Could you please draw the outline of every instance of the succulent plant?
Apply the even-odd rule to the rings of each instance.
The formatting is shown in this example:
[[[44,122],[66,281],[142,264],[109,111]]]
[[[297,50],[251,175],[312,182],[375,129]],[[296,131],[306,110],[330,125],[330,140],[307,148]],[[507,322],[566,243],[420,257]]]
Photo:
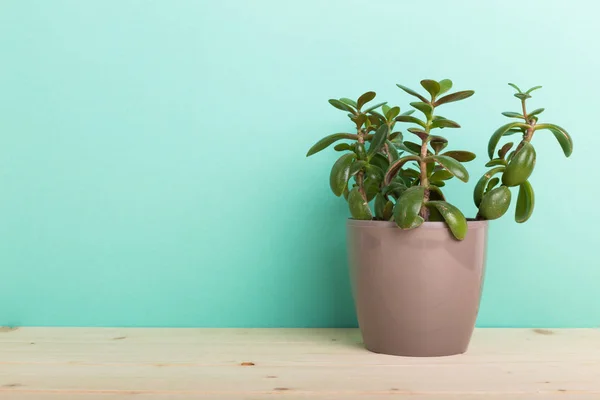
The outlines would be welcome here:
[[[399,106],[389,107],[386,102],[369,105],[376,97],[376,92],[366,92],[355,101],[348,98],[330,99],[329,104],[346,113],[354,125],[353,132],[336,133],[325,137],[310,148],[306,156],[310,156],[336,143],[333,149],[343,153],[334,164],[330,173],[330,186],[335,195],[346,199],[352,219],[394,221],[402,229],[415,229],[427,221],[444,221],[456,239],[463,240],[467,232],[467,219],[458,208],[447,201],[442,189],[449,180],[455,178],[467,183],[469,175],[463,163],[475,160],[475,153],[463,150],[445,150],[449,140],[433,133],[436,129],[461,128],[457,122],[436,114],[439,106],[469,98],[475,93],[471,89],[447,94],[454,84],[448,78],[438,81],[427,79],[420,82],[427,95],[398,84],[399,89],[419,99],[409,105],[422,114],[421,118],[413,117],[414,109],[401,114]],[[518,120],[502,126],[491,137],[488,148],[490,161],[485,165],[492,168],[477,182],[474,193],[474,201],[479,210],[476,218],[489,220],[501,217],[509,207],[511,199],[510,187],[519,186],[515,218],[519,222],[524,222],[532,215],[534,204],[534,192],[528,179],[534,169],[536,154],[531,139],[537,130],[548,130],[554,134],[567,157],[572,153],[572,141],[568,133],[558,125],[538,122],[538,116],[544,109],[527,112],[526,101],[538,85],[523,93],[515,84],[509,84],[517,90],[515,96],[521,100],[522,113],[505,111],[504,115]],[[501,137],[520,133],[524,138],[512,152],[512,141],[503,145],[494,156]],[[396,129],[396,122],[411,124],[407,131],[417,136],[420,142],[404,140],[402,132]]]
[[[500,127],[492,134],[488,146],[488,153],[490,160],[485,166],[493,167],[481,177],[474,190],[474,201],[479,210],[476,218],[490,220],[500,218],[509,208],[512,196],[509,187],[519,187],[515,213],[515,222],[522,223],[528,220],[533,213],[535,201],[534,191],[529,179],[534,170],[536,158],[536,151],[531,141],[536,131],[549,131],[556,137],[566,157],[570,156],[573,150],[573,141],[565,129],[555,124],[547,123],[538,123],[540,114],[544,111],[544,107],[528,112],[526,102],[531,97],[531,93],[542,86],[535,86],[524,92],[515,84],[509,83],[517,92],[513,95],[521,101],[521,112],[502,112],[504,116],[515,120]],[[505,136],[509,136],[516,134],[522,135],[522,139],[515,149],[511,151],[515,142],[509,142],[505,144],[495,153],[500,141]]]

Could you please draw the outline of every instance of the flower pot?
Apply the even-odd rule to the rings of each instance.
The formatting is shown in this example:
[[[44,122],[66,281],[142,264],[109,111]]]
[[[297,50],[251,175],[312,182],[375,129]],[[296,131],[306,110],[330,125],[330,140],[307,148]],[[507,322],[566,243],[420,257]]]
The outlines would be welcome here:
[[[401,230],[392,222],[357,220],[350,219],[347,224],[349,260],[353,292],[359,324],[367,350],[378,353],[407,356],[444,356],[464,353],[467,349],[474,328],[479,306],[484,274],[488,223],[484,221],[469,221],[467,237],[462,241],[456,240],[443,222],[426,222],[415,230]]]

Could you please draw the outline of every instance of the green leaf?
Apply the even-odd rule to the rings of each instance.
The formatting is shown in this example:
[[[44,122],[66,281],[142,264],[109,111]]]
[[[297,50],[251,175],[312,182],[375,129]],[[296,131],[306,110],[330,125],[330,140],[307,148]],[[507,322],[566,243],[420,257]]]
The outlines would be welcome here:
[[[538,108],[533,111],[529,113],[528,112],[528,117],[536,116],[537,115],[542,113],[545,109],[543,108]]]
[[[395,121],[402,122],[408,122],[417,124],[424,128],[426,127],[426,122],[423,121],[415,117],[414,117],[407,115],[401,115],[397,117],[396,116]]]
[[[389,140],[392,141],[397,138],[400,140],[402,140],[402,132],[398,131],[396,131],[389,135]]]
[[[391,201],[387,201],[387,202],[384,208],[383,215],[383,220],[388,221],[392,218],[394,205]]]
[[[514,118],[525,119],[523,115],[515,112],[502,112],[502,116],[503,115],[507,117]]]
[[[459,101],[470,97],[474,94],[474,91],[470,90],[466,90],[468,91],[461,91],[450,94],[443,97],[437,100],[434,104],[436,107],[443,104]]]
[[[366,170],[369,178],[379,183],[383,180],[384,174],[384,170],[377,166],[372,164],[368,164],[366,167]]]
[[[416,154],[420,154],[421,147],[422,146],[418,144],[413,142],[408,141],[404,141],[403,143],[406,148],[411,152],[413,152]]]
[[[519,87],[512,83],[508,83],[508,85],[512,86],[515,89],[520,93],[522,92]]]
[[[477,156],[473,153],[468,151],[461,151],[455,150],[457,151],[448,151],[442,154],[441,155],[453,158],[454,159],[461,162],[469,162],[475,159],[476,157]]]
[[[370,159],[378,152],[385,143],[388,135],[389,129],[388,125],[381,125],[377,130],[372,139],[370,145],[369,149],[367,153],[367,158]]]
[[[543,87],[541,86],[535,86],[531,88],[524,93],[529,94],[532,92],[541,88]]]
[[[468,182],[469,175],[465,167],[458,161],[453,158],[447,156],[441,155],[435,155],[426,158],[425,161],[426,162],[431,159],[436,161],[438,163],[445,169],[451,173],[456,177],[464,182]]]
[[[384,180],[385,185],[389,185],[392,180],[398,173],[404,164],[410,161],[419,161],[420,157],[412,155],[406,156],[399,159],[395,162],[391,164],[387,171],[385,175]]]
[[[441,119],[437,119],[432,122],[431,126],[432,130],[434,128],[460,128],[460,125],[454,121],[447,119],[443,118]]]
[[[533,212],[535,202],[535,198],[533,189],[529,181],[527,181],[520,185],[517,201],[515,213],[515,219],[517,223],[523,223],[529,219]]]
[[[512,128],[505,132],[502,136],[508,136],[519,133],[519,134],[523,134],[524,133],[523,128]]]
[[[338,99],[345,104],[355,108],[357,108],[357,104],[354,100],[347,98],[340,98],[342,99]]]
[[[345,143],[341,143],[334,146],[334,150],[339,152],[344,151],[353,151],[353,149],[352,145]]]
[[[351,214],[354,219],[363,220],[368,220],[372,219],[372,214],[368,204],[360,192],[358,187],[354,187],[349,193],[348,200],[349,209]]]
[[[410,109],[405,112],[400,115],[404,116],[409,116],[413,114],[414,112],[414,110]]]
[[[493,189],[500,181],[501,180],[497,177],[495,177],[490,180],[489,181],[485,189],[485,191],[486,193]]]
[[[307,157],[321,151],[326,148],[333,143],[339,140],[344,139],[348,139],[357,140],[359,136],[355,134],[343,133],[337,133],[328,136],[320,140],[314,145],[310,148],[306,155]]]
[[[378,193],[375,198],[374,205],[375,215],[377,219],[384,220],[384,211],[387,200],[382,193]]]
[[[358,157],[358,159],[362,160],[366,160],[367,158],[367,154],[365,148],[364,143],[357,142],[356,145],[356,153]]]
[[[376,93],[373,91],[369,91],[360,96],[357,101],[357,107],[359,110],[367,103],[372,100],[376,97]]]
[[[452,88],[452,81],[449,79],[444,79],[440,81],[439,80],[440,89],[439,93],[440,95],[444,93],[445,93]]]
[[[510,187],[513,186],[519,186],[527,180],[533,171],[536,159],[536,153],[534,147],[528,142],[524,141],[520,144],[521,148],[517,151],[508,164],[506,169],[503,174],[502,179],[503,184]]]
[[[411,128],[413,127],[409,128],[408,127],[407,131],[416,135],[422,140],[425,141],[428,139],[429,135],[428,133],[418,128]]]
[[[462,241],[466,236],[467,232],[467,222],[465,217],[459,209],[449,203],[442,201],[430,201],[426,203],[426,207],[435,207],[440,212],[455,238]]]
[[[440,85],[437,81],[433,80],[431,80],[425,79],[427,80],[421,80],[421,84],[423,88],[429,92],[433,99],[437,96],[441,89]]]
[[[363,111],[365,113],[372,113],[373,111],[374,110],[382,106],[387,104],[387,102],[381,102],[383,103],[379,103],[372,106]]]
[[[382,108],[383,114],[386,115],[387,115],[388,111],[389,113],[390,107],[386,105],[383,105]]]
[[[507,165],[507,161],[503,159],[497,158],[491,160],[484,165],[487,167],[497,166],[500,165],[505,166]]]
[[[396,204],[394,211],[394,220],[399,227],[403,229],[412,229],[415,224],[420,225],[417,218],[422,205],[423,204],[425,187],[420,186],[416,186],[408,189],[401,196]],[[422,217],[421,222],[422,224]]]
[[[364,180],[364,187],[367,198],[367,202],[369,202],[375,198],[376,194],[380,192],[380,185],[381,181],[376,179],[368,178]]]
[[[455,176],[450,172],[446,170],[442,169],[442,170],[435,171],[431,177],[430,178],[431,181],[441,181],[450,179]]]
[[[420,99],[421,101],[425,102],[429,101],[427,99],[415,91],[411,89],[406,87],[399,84],[397,84],[398,87],[407,93]]]
[[[499,158],[504,159],[509,150],[511,149],[514,143],[513,142],[509,142],[505,144],[504,144],[498,152],[498,154]]]
[[[350,168],[349,172],[349,176],[354,176],[359,172],[364,169],[367,165],[367,162],[362,160],[358,160],[353,162]]]
[[[399,115],[400,111],[400,107],[395,106],[395,107],[390,108],[385,114],[387,120],[390,121],[397,117]]]
[[[341,156],[336,162],[333,166],[330,175],[330,186],[333,192],[337,197],[341,196],[347,184],[348,180],[350,176],[350,168],[353,162],[355,157],[355,153],[350,153]]]
[[[479,214],[488,220],[493,220],[499,218],[506,212],[509,207],[511,199],[511,193],[508,187],[504,186],[500,186],[492,190],[483,196],[479,209]]]
[[[513,128],[525,128],[525,129],[529,128],[529,125],[524,123],[518,122],[513,122],[504,125],[499,128],[494,132],[490,138],[488,145],[488,154],[490,159],[492,159],[495,152],[496,147],[501,137],[508,131]]]
[[[436,181],[432,180],[431,182],[430,180],[430,184],[437,187],[441,187],[445,186],[445,182],[443,181]]]
[[[430,194],[430,200],[439,200],[446,201],[446,199],[440,187],[436,186],[429,186]]]
[[[382,192],[385,196],[386,195],[390,194],[398,198],[407,190],[407,186],[402,183],[398,182],[391,182],[391,183],[383,188]]]
[[[434,150],[436,154],[443,150],[448,145],[448,141],[446,138],[439,136],[433,135],[430,137],[430,141],[429,143]]]
[[[573,148],[573,143],[571,137],[564,128],[554,124],[540,124],[535,126],[535,130],[539,130],[544,129],[550,130],[554,135],[558,141],[566,157],[568,157],[572,154]]]
[[[388,168],[390,164],[389,160],[383,154],[379,153],[378,153],[370,160],[370,164],[371,164],[379,168],[385,172]]]
[[[517,93],[513,95],[521,100],[525,100],[532,97],[528,94],[522,93]]]
[[[328,100],[331,105],[338,109],[352,113],[352,114],[356,114],[356,110],[339,100],[335,99],[332,99]]]
[[[505,166],[500,166],[490,170],[483,175],[478,182],[475,187],[473,195],[474,202],[477,208],[480,206],[482,199],[485,193],[485,190],[490,179],[496,174],[505,171]]]
[[[423,112],[427,119],[431,118],[432,113],[433,109],[431,105],[425,102],[411,102],[410,105],[416,109],[422,112]]]
[[[388,140],[386,143],[388,152],[390,154],[392,161],[396,161],[399,157],[399,154],[395,146],[392,142]]]

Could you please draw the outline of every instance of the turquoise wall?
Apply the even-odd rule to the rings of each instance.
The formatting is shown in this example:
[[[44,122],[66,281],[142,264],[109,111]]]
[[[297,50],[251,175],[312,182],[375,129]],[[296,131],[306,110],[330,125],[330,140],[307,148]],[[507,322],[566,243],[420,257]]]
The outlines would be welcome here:
[[[534,138],[539,160],[532,180],[537,196],[536,212],[526,225],[518,225],[509,217],[492,223],[486,284],[479,326],[600,326],[600,266],[594,251],[598,246],[600,214],[595,203],[595,152],[600,144],[597,123],[600,58],[593,40],[600,35],[595,1],[428,1],[301,1],[63,1],[3,0],[0,7],[0,325],[247,326],[355,326],[345,258],[345,202],[330,194],[327,175],[335,156],[333,150],[305,159],[306,150],[323,135],[349,129],[345,116],[326,104],[331,97],[355,97],[367,90],[376,90],[381,98],[404,107],[412,99],[395,87],[396,82],[417,88],[420,78],[452,78],[457,89],[476,89],[476,96],[460,105],[447,106],[445,115],[459,121],[464,129],[447,133],[454,148],[466,148],[482,156],[469,166],[472,178],[482,174],[488,136],[504,119],[499,112],[519,109],[508,81],[524,86],[544,85],[531,102],[533,107],[546,107],[543,117],[566,127],[575,138],[574,156],[566,160],[551,134]],[[448,197],[472,216],[472,182],[450,184]]]

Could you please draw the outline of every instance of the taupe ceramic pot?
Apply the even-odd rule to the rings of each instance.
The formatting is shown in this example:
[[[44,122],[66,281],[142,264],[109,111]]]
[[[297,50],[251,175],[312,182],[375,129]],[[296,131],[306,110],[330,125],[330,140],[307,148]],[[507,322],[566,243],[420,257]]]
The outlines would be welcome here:
[[[347,224],[349,260],[353,292],[359,324],[367,350],[379,353],[407,356],[443,356],[464,353],[467,349],[474,327],[479,307],[484,271],[488,225],[487,221],[469,221],[467,237],[462,241],[455,240],[446,225],[441,222],[426,222],[415,230],[401,230],[393,222],[350,220]]]

